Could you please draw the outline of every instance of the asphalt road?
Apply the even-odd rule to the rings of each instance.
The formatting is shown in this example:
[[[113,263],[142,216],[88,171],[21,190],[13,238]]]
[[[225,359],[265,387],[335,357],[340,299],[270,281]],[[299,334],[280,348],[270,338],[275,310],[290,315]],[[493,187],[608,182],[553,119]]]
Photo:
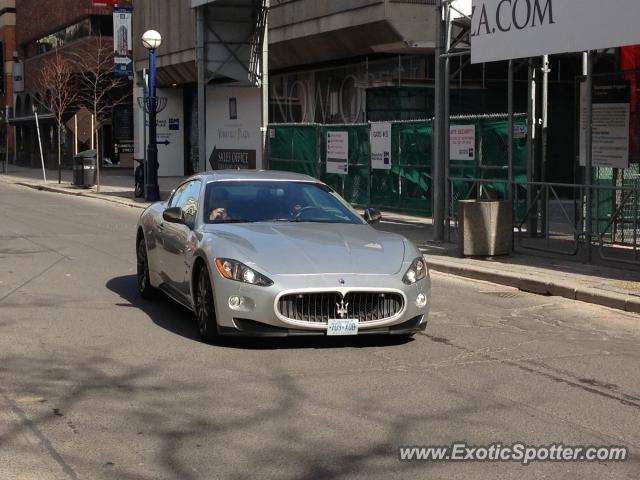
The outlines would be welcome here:
[[[134,226],[140,211],[89,199],[42,192],[0,183],[0,479],[80,479],[351,478],[640,479],[640,316],[557,298],[537,296],[490,284],[435,275],[431,322],[426,333],[406,343],[372,339],[234,341],[211,346],[200,342],[190,313],[164,299],[151,304],[138,298],[135,287]],[[515,463],[407,463],[398,461],[399,445],[444,445],[463,440],[473,445],[507,444],[623,445],[631,448],[631,459],[623,463],[536,463],[525,467]]]

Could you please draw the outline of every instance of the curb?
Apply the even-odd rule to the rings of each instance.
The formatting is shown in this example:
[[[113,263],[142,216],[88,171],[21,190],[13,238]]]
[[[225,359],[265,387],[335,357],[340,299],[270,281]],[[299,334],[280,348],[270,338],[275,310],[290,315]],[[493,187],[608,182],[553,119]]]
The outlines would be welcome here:
[[[568,283],[559,283],[551,281],[539,280],[521,275],[498,271],[493,269],[467,265],[456,265],[440,260],[436,257],[428,256],[427,261],[430,269],[438,272],[517,288],[523,291],[540,295],[557,296],[616,309],[633,313],[640,313],[640,297],[604,291],[600,289],[572,285]]]
[[[70,191],[65,189],[47,186],[48,185],[32,184],[25,182],[10,182],[15,185],[19,185],[37,190],[63,194],[67,195],[84,197],[88,198],[92,198],[109,202],[133,208],[146,209],[148,205],[142,205],[125,200],[107,197],[98,193],[94,193],[89,191],[84,192],[82,191]]]

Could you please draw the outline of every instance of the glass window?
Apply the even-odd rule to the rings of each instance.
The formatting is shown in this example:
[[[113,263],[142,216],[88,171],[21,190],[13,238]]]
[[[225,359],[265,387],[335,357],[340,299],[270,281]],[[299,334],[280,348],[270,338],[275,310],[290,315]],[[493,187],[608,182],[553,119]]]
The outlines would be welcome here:
[[[201,183],[198,179],[193,181],[189,182],[182,185],[176,190],[169,203],[169,207],[180,207],[182,210],[186,225],[194,226],[198,210]]]
[[[341,223],[361,224],[366,222],[354,211],[334,192],[328,187],[320,183],[287,181],[248,181],[211,182],[207,185],[204,206],[205,222],[210,223],[288,222]]]

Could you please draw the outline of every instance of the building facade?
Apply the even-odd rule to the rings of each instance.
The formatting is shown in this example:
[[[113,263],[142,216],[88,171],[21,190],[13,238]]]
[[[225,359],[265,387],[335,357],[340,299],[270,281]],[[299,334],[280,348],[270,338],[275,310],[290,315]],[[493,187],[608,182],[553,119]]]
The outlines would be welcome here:
[[[15,32],[16,20],[16,15],[15,0],[2,0],[0,3],[0,50],[2,58],[0,81],[0,117],[3,121],[2,131],[0,133],[0,151],[3,155],[3,161],[8,149],[10,153],[8,157],[11,162],[15,149],[13,130],[8,124],[7,120],[10,115],[13,107],[13,96],[14,92],[13,83],[14,56],[16,53],[16,36]]]
[[[268,88],[268,122],[347,124],[374,121],[431,118],[434,114],[436,0],[271,0],[268,21],[269,65]],[[206,55],[210,66],[206,80],[205,125],[206,141],[204,154],[200,159],[198,140],[198,112],[197,11],[228,3],[211,0],[134,0],[135,36],[138,40],[144,31],[151,28],[158,30],[165,38],[158,57],[158,80],[162,95],[177,102],[160,120],[159,129],[172,118],[182,129],[175,149],[160,153],[161,173],[181,174],[214,167],[212,155],[231,151],[255,152],[258,167],[262,166],[260,154],[261,116],[260,94],[243,83],[232,69],[220,76],[217,68],[224,60],[216,59],[217,48],[232,37],[215,22],[218,15],[204,15],[205,30],[215,33],[205,39],[205,44],[214,46]],[[581,54],[551,55],[549,81],[549,131],[553,131],[546,146],[548,162],[534,177],[565,184],[577,181],[574,151],[577,129],[575,120],[579,79],[582,72]],[[507,112],[508,62],[470,64],[468,57],[460,56],[450,59],[450,114],[494,114]],[[529,110],[527,65],[523,63],[515,71],[515,111],[524,114]],[[147,67],[146,52],[137,40],[134,44],[135,69],[138,73],[138,96],[142,95],[142,70]],[[616,71],[616,50],[599,54],[595,72]],[[536,77],[536,103],[532,112],[541,117],[541,59],[532,59]],[[136,116],[136,156],[144,157],[143,113]],[[466,21],[461,16],[453,22],[452,41],[463,47],[468,37],[462,35]],[[239,0],[245,9],[258,7],[262,1]],[[541,157],[542,145],[534,144],[534,155]]]
[[[332,0],[320,2],[313,0],[294,0],[286,2],[271,1],[269,16],[268,104],[268,121],[302,122],[352,123],[366,120],[367,89],[373,87],[415,83],[427,80],[433,71],[434,0]],[[224,2],[200,0],[135,0],[134,31],[137,39],[145,30],[153,28],[163,35],[163,44],[158,51],[158,75],[159,95],[167,97],[173,113],[182,112],[182,118],[173,118],[185,128],[174,139],[179,146],[172,151],[159,147],[160,173],[165,174],[187,173],[226,164],[224,158],[245,158],[244,167],[261,167],[265,100],[259,89],[263,80],[258,67],[256,82],[245,78],[260,61],[251,56],[261,47],[258,31],[261,25],[260,10],[267,2],[244,0],[238,2],[237,13],[224,8]],[[197,136],[198,108],[197,21],[198,11],[202,12],[205,34],[206,56],[206,128],[206,152],[200,157]],[[144,82],[141,71],[148,66],[145,50],[136,42],[134,46],[135,69],[138,73],[138,89],[133,96],[141,96]],[[136,156],[144,157],[144,113],[139,111],[136,118]],[[240,11],[253,20],[255,30],[247,30]],[[172,115],[160,113],[158,128],[162,128]],[[180,148],[184,153],[184,164],[174,158]],[[247,59],[244,71],[241,58]]]
[[[23,165],[40,165],[40,156],[33,109],[35,105],[39,113],[42,146],[46,165],[52,167],[57,166],[57,129],[51,112],[47,110],[46,98],[50,93],[42,76],[44,66],[54,61],[57,55],[69,61],[74,75],[74,88],[82,89],[81,74],[88,69],[89,63],[80,62],[78,58],[107,58],[97,69],[113,68],[113,16],[112,9],[116,2],[88,0],[18,0],[15,10],[16,20],[15,34],[17,71],[23,74],[19,89],[14,89],[14,109],[12,122],[15,127],[16,143],[16,162]],[[133,138],[130,86],[125,80],[120,89],[112,88],[114,107],[107,109],[99,119],[93,118],[91,105],[79,97],[65,114],[62,141],[63,160],[66,166],[70,164],[72,156],[82,150],[98,148],[98,155],[102,166],[132,166],[133,159],[121,154],[123,144],[132,144]],[[125,1],[118,1],[123,6],[131,5]]]

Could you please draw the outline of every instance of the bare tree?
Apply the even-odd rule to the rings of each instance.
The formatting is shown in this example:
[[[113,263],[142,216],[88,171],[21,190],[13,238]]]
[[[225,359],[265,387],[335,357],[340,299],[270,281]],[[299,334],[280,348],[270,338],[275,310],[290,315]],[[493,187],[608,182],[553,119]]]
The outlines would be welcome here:
[[[100,191],[100,145],[99,138],[97,133],[103,121],[109,117],[114,107],[125,102],[132,93],[127,87],[127,80],[113,75],[114,65],[114,54],[112,40],[97,36],[89,39],[80,51],[72,54],[80,85],[78,92],[78,101],[90,110],[95,119],[93,133],[97,152],[97,191]]]
[[[63,122],[65,116],[76,99],[76,91],[73,85],[73,66],[69,60],[61,56],[56,49],[54,57],[44,63],[40,73],[39,86],[42,91],[40,101],[44,106],[48,110],[53,114],[56,124],[58,137],[57,141],[58,153],[58,183],[61,184],[62,168],[62,155],[61,150],[62,140],[61,135],[64,127]]]

